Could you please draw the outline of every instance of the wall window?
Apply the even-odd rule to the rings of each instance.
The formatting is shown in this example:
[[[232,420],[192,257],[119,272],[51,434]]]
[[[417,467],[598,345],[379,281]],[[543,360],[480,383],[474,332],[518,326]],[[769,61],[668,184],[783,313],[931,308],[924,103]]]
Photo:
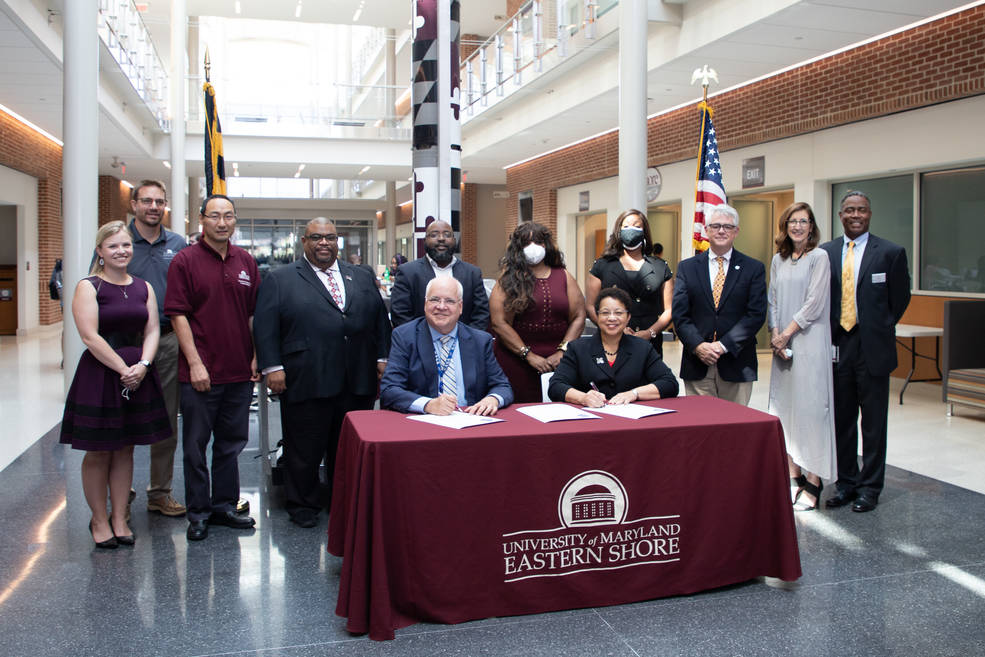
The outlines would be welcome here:
[[[985,243],[980,234],[985,225],[985,167],[921,174],[920,275],[919,287],[923,290],[985,293]]]
[[[845,193],[852,190],[864,192],[869,198],[872,212],[870,229],[873,234],[902,246],[906,250],[908,264],[911,274],[914,266],[913,253],[914,215],[913,192],[914,178],[912,174],[907,175],[832,184],[832,233],[834,238],[842,237],[844,231],[838,214],[841,200]]]
[[[532,221],[533,217],[533,195],[532,191],[527,191],[518,193],[518,223],[522,223]]]

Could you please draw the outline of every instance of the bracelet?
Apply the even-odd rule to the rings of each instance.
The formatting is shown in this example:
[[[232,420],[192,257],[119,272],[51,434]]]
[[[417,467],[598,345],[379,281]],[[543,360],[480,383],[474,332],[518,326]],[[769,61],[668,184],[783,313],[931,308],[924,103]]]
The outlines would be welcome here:
[[[638,390],[639,389],[635,388],[633,390],[635,397],[634,401],[638,401],[639,399],[639,395]]]
[[[138,363],[149,369],[151,362],[147,360],[139,360]]]
[[[531,349],[529,346],[524,345],[519,351],[518,353],[521,358],[526,358],[526,356],[530,353]]]

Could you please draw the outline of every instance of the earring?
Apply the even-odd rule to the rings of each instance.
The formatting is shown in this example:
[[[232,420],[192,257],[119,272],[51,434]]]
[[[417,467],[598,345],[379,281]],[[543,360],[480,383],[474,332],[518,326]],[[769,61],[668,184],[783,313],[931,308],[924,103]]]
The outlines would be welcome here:
[[[101,266],[105,265],[104,264],[104,260],[101,256],[98,261],[98,264]]]

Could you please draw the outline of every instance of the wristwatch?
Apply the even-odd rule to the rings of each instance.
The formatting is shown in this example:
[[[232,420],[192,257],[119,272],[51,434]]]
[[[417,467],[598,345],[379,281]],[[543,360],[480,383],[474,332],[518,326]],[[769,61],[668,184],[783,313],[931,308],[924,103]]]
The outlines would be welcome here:
[[[151,366],[151,362],[147,360],[141,360],[137,363],[145,366],[145,368],[149,368]]]
[[[557,349],[563,352],[566,352],[568,344],[567,340],[562,342],[558,344]]]
[[[521,358],[526,358],[526,356],[530,353],[531,349],[529,346],[524,345],[519,351],[518,353]]]
[[[650,327],[649,332],[651,339],[656,339],[657,337],[657,333],[651,328]]]

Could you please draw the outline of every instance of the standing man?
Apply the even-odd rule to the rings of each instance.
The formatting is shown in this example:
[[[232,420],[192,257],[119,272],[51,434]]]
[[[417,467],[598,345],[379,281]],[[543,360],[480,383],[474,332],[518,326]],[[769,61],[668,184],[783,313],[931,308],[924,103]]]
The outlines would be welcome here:
[[[384,371],[390,340],[390,324],[381,296],[376,292],[375,277],[360,266],[338,262],[338,230],[328,218],[315,218],[308,223],[302,241],[304,257],[287,266],[279,267],[268,274],[259,292],[254,330],[259,365],[272,392],[280,395],[287,507],[292,522],[304,528],[315,527],[320,506],[319,467],[324,460],[330,492],[338,438],[344,416],[350,410],[372,410],[375,401],[378,380]]]
[[[180,346],[179,377],[181,384],[185,493],[188,521],[187,538],[192,541],[207,538],[209,523],[240,529],[251,529],[255,523],[251,517],[235,514],[239,491],[238,457],[248,440],[249,409],[254,381],[258,380],[251,330],[260,278],[256,262],[248,252],[229,243],[236,225],[235,207],[225,195],[210,195],[203,203],[200,214],[203,237],[198,243],[183,250],[175,257],[168,272],[165,312],[170,318]],[[212,442],[211,485],[205,450],[211,438]]]
[[[391,316],[395,327],[425,315],[424,299],[426,287],[429,281],[437,277],[452,276],[461,283],[464,293],[461,321],[473,328],[483,331],[487,330],[489,322],[489,306],[481,272],[477,266],[459,260],[454,254],[458,246],[450,223],[437,219],[427,227],[425,237],[426,256],[400,266],[391,293]]]
[[[471,414],[492,415],[513,401],[513,392],[505,375],[493,354],[492,337],[484,331],[474,329],[459,321],[462,315],[463,291],[462,284],[452,277],[438,277],[429,282],[424,292],[424,317],[413,320],[394,330],[390,357],[381,384],[381,406],[399,411],[448,415],[459,409]]]
[[[732,248],[739,230],[739,217],[737,211],[726,203],[712,208],[706,228],[710,244],[709,250],[682,261],[675,281],[672,313],[674,325],[683,345],[680,375],[688,395],[708,395],[747,405],[751,396],[753,382],[757,379],[756,332],[764,325],[767,309],[767,296],[764,265]]]
[[[905,249],[869,233],[871,211],[869,198],[860,191],[848,191],[841,201],[839,215],[844,228],[844,237],[822,244],[831,261],[831,328],[834,347],[834,399],[838,469],[837,494],[826,501],[826,507],[840,507],[852,502],[852,511],[867,512],[875,509],[884,483],[887,437],[889,391],[889,375],[897,366],[895,326],[907,308],[910,298],[910,279]],[[858,467],[858,417],[861,408],[862,468]]]
[[[154,363],[159,374],[165,403],[171,424],[172,436],[150,446],[150,473],[147,491],[147,510],[178,518],[185,514],[186,508],[172,497],[172,485],[174,458],[177,444],[177,415],[180,401],[178,379],[178,341],[170,320],[164,313],[168,269],[175,255],[187,245],[180,235],[164,228],[162,224],[167,204],[165,183],[155,180],[143,180],[132,191],[130,205],[136,219],[129,226],[133,244],[133,256],[127,269],[129,273],[148,282],[155,291],[160,315],[160,341]]]

